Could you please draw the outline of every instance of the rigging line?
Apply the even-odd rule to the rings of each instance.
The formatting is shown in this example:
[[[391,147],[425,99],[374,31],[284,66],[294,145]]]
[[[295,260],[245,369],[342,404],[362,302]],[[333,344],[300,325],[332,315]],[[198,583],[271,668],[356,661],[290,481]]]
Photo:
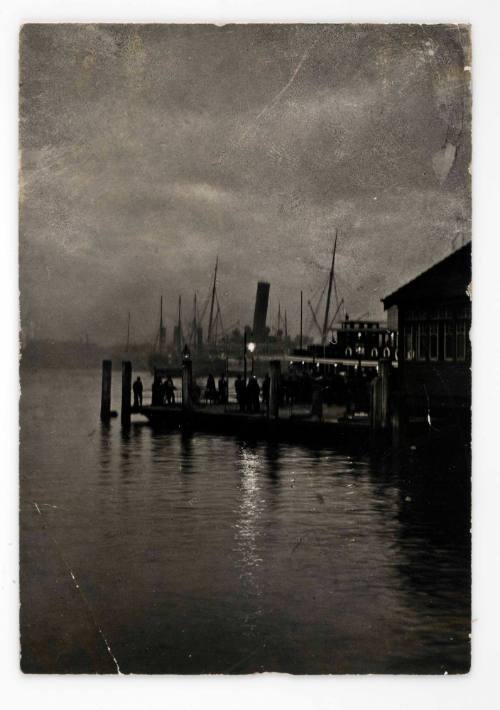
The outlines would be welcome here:
[[[207,342],[210,342],[212,338],[213,318],[213,311],[216,294],[217,271],[218,269],[218,256],[217,254],[215,265],[212,290],[211,296],[209,320],[207,338]]]
[[[318,299],[315,309],[314,308],[315,313],[318,311],[323,298],[328,285],[329,277],[327,277],[322,290]]]
[[[325,308],[325,312],[322,333],[322,344],[324,345],[326,339],[329,320],[329,313],[331,297],[332,285],[334,273],[335,260],[337,243],[338,232],[336,229],[335,235],[335,239],[334,243],[331,267],[329,275],[328,286],[328,290]]]
[[[66,560],[56,539],[49,530],[48,527],[44,521],[44,517],[37,503],[33,501],[33,506],[42,520],[42,525],[51,540],[59,555],[62,562],[70,576],[76,589],[88,610],[95,627],[104,643],[108,653],[115,664],[118,674],[122,674],[117,660],[112,651],[108,641],[103,632],[99,624],[88,599],[84,593],[73,572],[70,566]]]
[[[199,320],[200,325],[202,324],[205,317],[208,306],[210,302],[211,286],[211,282],[210,282],[205,300],[203,306]]]
[[[216,291],[215,298],[216,296],[217,310],[216,319],[218,315],[220,321],[221,331],[224,332],[222,317],[222,315],[219,301],[218,297],[218,293]]]
[[[329,325],[327,330],[329,331],[332,330],[334,324],[337,316],[340,310],[340,309],[344,302],[343,298],[338,305],[334,315]]]

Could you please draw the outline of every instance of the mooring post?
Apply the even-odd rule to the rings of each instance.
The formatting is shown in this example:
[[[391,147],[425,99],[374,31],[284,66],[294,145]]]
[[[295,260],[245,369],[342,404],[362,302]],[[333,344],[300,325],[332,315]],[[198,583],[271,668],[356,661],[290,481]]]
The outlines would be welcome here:
[[[386,431],[391,427],[390,412],[391,382],[391,362],[387,359],[379,360],[378,367],[378,374],[371,384],[370,411],[370,421],[371,427],[374,432]]]
[[[131,415],[131,396],[132,374],[132,366],[130,361],[122,361],[122,386],[121,409],[121,424],[126,427],[130,425]]]
[[[378,426],[384,431],[390,428],[390,413],[389,409],[391,382],[391,362],[387,359],[379,360],[379,370],[378,374],[379,380],[379,410],[378,408],[379,419]]]
[[[101,401],[100,419],[104,422],[109,421],[111,408],[111,388],[112,368],[112,364],[111,360],[103,360],[102,365],[102,378]]]
[[[190,411],[192,408],[192,362],[189,351],[186,346],[183,354],[182,365],[182,408],[184,412]]]
[[[270,389],[269,414],[270,418],[273,418],[277,419],[279,415],[280,389],[280,385],[281,365],[279,360],[270,360]]]
[[[323,416],[323,394],[320,382],[315,382],[313,386],[312,398],[311,411],[311,416],[317,416],[320,421],[322,420]]]

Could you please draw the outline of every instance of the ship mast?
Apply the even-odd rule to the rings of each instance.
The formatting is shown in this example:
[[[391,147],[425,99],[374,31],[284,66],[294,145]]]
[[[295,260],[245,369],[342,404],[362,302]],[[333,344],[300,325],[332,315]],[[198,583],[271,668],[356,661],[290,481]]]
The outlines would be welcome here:
[[[165,330],[163,322],[163,297],[161,294],[160,301],[160,314],[159,337],[159,352],[162,353],[165,339]]]
[[[182,347],[182,340],[181,319],[181,297],[179,294],[178,305],[178,329],[179,345],[179,349],[183,348]]]
[[[212,343],[213,316],[216,294],[216,284],[218,264],[218,255],[216,261],[214,275],[212,292],[209,319],[207,338],[208,343]]]
[[[193,318],[191,328],[190,343],[193,349],[196,348],[198,331],[197,312],[197,295],[195,290],[194,296],[193,309]]]
[[[336,230],[334,243],[332,256],[332,260],[330,272],[329,277],[327,297],[325,308],[325,313],[323,326],[322,333],[322,337],[321,344],[324,346],[326,342],[327,333],[329,322],[329,315],[331,296],[334,273],[335,257],[337,241],[337,230]]]

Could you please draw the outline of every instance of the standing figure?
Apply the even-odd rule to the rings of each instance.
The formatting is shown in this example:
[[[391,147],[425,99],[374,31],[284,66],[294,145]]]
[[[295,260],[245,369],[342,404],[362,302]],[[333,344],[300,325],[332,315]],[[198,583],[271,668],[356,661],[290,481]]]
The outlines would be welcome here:
[[[142,382],[140,377],[137,377],[136,381],[133,384],[133,394],[134,398],[133,407],[135,408],[142,407],[143,397],[143,387]]]
[[[211,402],[215,402],[217,398],[217,393],[214,376],[211,374],[209,374],[207,380],[205,392],[205,399]]]
[[[227,400],[227,381],[223,374],[218,381],[218,398],[220,403],[226,404]]]
[[[270,378],[267,372],[262,382],[262,386],[261,390],[262,394],[262,401],[266,408],[267,413],[269,410],[270,384]]]
[[[165,383],[165,399],[167,404],[175,404],[175,392],[174,394],[175,388],[172,378],[168,376]]]
[[[260,411],[260,405],[259,401],[260,389],[258,382],[255,376],[251,376],[247,385],[246,392],[248,407],[249,411],[256,413]]]
[[[240,411],[243,412],[245,408],[245,383],[239,374],[238,374],[235,380],[234,387],[235,385],[236,398],[239,405]]]

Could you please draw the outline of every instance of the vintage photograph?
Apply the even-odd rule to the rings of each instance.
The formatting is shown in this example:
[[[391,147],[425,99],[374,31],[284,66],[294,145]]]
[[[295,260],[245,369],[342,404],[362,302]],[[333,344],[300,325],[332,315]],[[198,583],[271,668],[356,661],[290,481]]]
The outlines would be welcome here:
[[[20,497],[20,668],[28,674],[464,674],[471,666],[471,47],[470,26],[454,24],[39,24],[24,24],[19,35]]]

